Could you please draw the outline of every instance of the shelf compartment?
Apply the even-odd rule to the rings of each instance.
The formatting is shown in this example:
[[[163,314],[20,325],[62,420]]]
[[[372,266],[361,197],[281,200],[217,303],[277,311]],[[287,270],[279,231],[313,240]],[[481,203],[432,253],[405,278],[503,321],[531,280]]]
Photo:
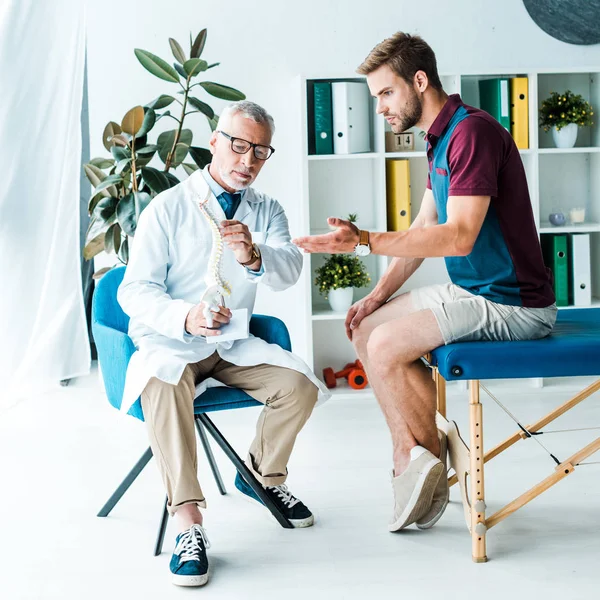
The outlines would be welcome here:
[[[358,225],[363,229],[376,230],[378,222],[377,207],[382,200],[378,161],[368,160],[338,160],[328,161],[318,160],[309,162],[309,189],[310,231],[327,230],[327,218],[333,216],[346,219],[350,213],[356,213],[358,217]]]
[[[600,153],[578,153],[562,154],[551,153],[539,155],[539,219],[545,231],[550,214],[561,211],[568,220],[570,209],[585,208],[585,222],[575,230],[580,231],[589,226],[591,231],[600,221]],[[543,233],[554,233],[556,228],[550,226],[551,230]]]
[[[581,94],[585,100],[591,104],[594,111],[594,126],[579,128],[576,144],[576,148],[570,151],[575,152],[580,148],[586,149],[600,146],[600,130],[598,122],[596,109],[600,100],[600,73],[594,72],[582,72],[580,73],[547,73],[538,75],[538,108],[550,96],[551,92],[563,93],[568,89],[577,94]],[[547,132],[539,127],[539,147],[541,153],[547,149],[555,150],[555,145],[553,141],[551,131]],[[563,153],[565,149],[556,149]]]

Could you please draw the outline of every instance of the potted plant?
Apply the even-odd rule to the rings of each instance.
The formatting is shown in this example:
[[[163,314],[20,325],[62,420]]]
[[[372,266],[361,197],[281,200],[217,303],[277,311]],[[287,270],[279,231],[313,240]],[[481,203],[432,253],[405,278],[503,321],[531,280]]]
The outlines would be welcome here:
[[[354,288],[366,287],[371,280],[361,260],[352,254],[336,254],[329,256],[322,266],[316,269],[315,283],[318,287],[320,294],[327,298],[332,309],[338,312],[347,311],[352,304]],[[348,218],[349,222],[356,222],[357,214],[350,214]]]
[[[593,113],[592,106],[581,96],[568,90],[563,93],[551,92],[550,97],[543,101],[539,114],[539,124],[547,132],[551,130],[554,142],[557,148],[570,148],[574,146],[577,138],[578,127],[591,126]]]
[[[152,74],[178,88],[173,95],[163,94],[143,106],[136,106],[126,113],[120,124],[112,121],[107,124],[103,133],[103,145],[110,154],[110,158],[98,157],[84,165],[85,174],[94,188],[88,206],[90,218],[83,255],[88,261],[101,252],[115,253],[120,261],[126,265],[129,255],[129,238],[134,236],[139,216],[155,195],[181,182],[171,170],[181,166],[187,175],[209,163],[212,155],[208,149],[193,145],[193,131],[183,127],[186,116],[199,114],[205,117],[212,132],[216,127],[218,117],[209,104],[196,97],[198,91],[202,91],[214,97],[229,101],[245,100],[245,95],[233,88],[210,81],[196,81],[199,75],[219,65],[219,63],[208,64],[201,56],[206,42],[207,30],[203,29],[194,40],[190,37],[190,50],[187,54],[176,40],[168,38],[175,61],[172,66],[161,58],[145,50],[135,49],[135,55],[144,68]],[[147,138],[156,123],[163,118],[174,119],[176,128],[161,132],[153,144]],[[155,168],[148,165],[156,157],[163,168]],[[176,114],[165,108],[176,105]],[[188,156],[194,162],[184,162]]]

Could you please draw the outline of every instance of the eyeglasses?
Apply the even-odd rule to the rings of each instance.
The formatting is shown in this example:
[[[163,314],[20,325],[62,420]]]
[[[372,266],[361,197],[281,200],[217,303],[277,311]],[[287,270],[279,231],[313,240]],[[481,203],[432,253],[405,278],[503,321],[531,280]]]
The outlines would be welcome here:
[[[245,154],[252,148],[256,159],[261,160],[267,160],[276,150],[270,146],[266,146],[253,143],[243,139],[231,136],[220,130],[217,132],[221,134],[231,142],[231,149],[238,154]]]

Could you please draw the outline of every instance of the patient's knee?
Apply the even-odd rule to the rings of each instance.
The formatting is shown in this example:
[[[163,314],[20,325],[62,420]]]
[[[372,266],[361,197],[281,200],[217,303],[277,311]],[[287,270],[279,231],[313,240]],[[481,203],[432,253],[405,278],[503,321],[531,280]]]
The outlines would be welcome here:
[[[359,324],[357,328],[352,331],[352,343],[359,357],[368,353],[368,343],[371,331],[371,330],[368,326],[364,325],[364,321]]]
[[[391,335],[388,329],[385,325],[381,325],[373,330],[369,338],[367,345],[367,352],[370,366],[378,371],[381,376],[399,369],[403,363],[402,354],[402,341]]]

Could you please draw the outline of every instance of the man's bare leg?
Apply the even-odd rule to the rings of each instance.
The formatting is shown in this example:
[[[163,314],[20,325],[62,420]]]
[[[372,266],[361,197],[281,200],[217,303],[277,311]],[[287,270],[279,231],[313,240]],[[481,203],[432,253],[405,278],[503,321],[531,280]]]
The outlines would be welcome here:
[[[416,312],[408,292],[389,302],[364,320],[353,334],[353,343],[359,357],[365,366],[369,380],[384,414],[392,435],[394,471],[397,476],[405,470],[410,460],[410,450],[417,445],[421,445],[438,457],[440,450],[435,421],[435,386],[429,372],[420,359],[423,354],[444,343],[441,333],[432,312],[428,310]]]

